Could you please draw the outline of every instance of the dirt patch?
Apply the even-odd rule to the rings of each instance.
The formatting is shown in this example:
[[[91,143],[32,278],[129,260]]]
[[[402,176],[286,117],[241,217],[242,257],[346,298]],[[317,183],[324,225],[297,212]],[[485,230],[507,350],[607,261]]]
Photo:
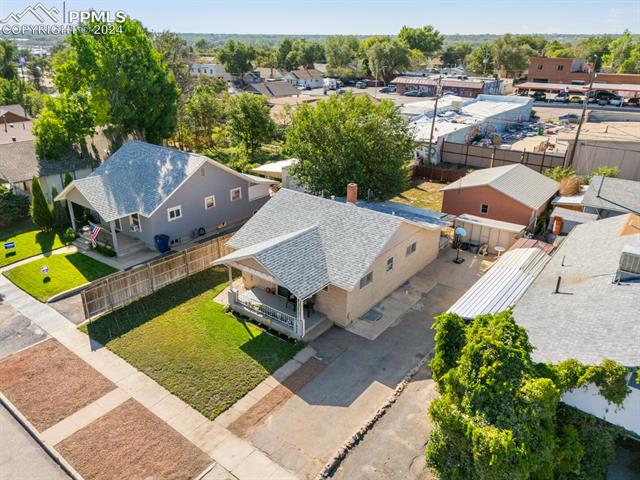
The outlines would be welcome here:
[[[77,294],[48,304],[69,320],[78,325],[85,321],[84,310],[81,295]]]
[[[184,479],[193,478],[203,471],[212,461],[206,454],[132,398],[92,423],[56,445],[56,450],[87,480],[120,478],[125,479]]]
[[[242,438],[247,438],[265,417],[287,401],[292,396],[298,392],[308,383],[323,371],[326,365],[316,358],[311,358],[291,375],[280,385],[276,387],[228,427],[231,432]]]
[[[0,362],[0,390],[26,417],[39,431],[43,431],[96,400],[115,388],[115,385],[55,340],[49,339],[34,346],[7,357]]]

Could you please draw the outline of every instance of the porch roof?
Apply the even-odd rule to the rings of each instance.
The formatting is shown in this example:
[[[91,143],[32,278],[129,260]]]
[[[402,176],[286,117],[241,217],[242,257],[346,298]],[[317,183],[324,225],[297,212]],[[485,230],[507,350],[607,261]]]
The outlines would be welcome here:
[[[330,280],[319,230],[316,226],[277,237],[236,251],[214,262],[214,265],[240,261],[244,259],[251,258],[260,263],[276,280],[280,284],[288,289],[299,299],[304,299],[308,298],[329,284]]]

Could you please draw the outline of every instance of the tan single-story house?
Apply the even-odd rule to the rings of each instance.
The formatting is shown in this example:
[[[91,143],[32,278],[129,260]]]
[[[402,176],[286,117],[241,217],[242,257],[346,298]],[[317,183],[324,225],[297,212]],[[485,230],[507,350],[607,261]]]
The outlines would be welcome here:
[[[558,190],[558,183],[531,169],[521,164],[516,164],[485,169],[477,170],[449,184],[441,189],[444,193],[442,211],[454,215],[470,214],[477,216],[530,227],[534,225],[539,215],[545,211],[550,201]]]
[[[242,271],[242,284],[235,283],[229,292],[229,305],[234,310],[295,339],[307,340],[332,324],[344,327],[365,314],[388,295],[437,257],[439,249],[440,233],[444,225],[437,220],[407,218],[378,211],[356,205],[357,186],[349,184],[346,202],[327,199],[283,188],[269,200],[226,244],[235,251],[215,261],[214,265],[228,265],[230,277],[232,267]]]

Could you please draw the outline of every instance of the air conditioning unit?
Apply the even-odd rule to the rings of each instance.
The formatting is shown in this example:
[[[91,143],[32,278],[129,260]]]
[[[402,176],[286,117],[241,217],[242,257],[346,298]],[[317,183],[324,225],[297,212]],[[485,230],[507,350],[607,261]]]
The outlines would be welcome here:
[[[130,228],[131,231],[134,232],[140,232],[140,227],[137,225],[131,225]]]
[[[618,272],[616,274],[616,282],[636,279],[640,278],[640,246],[632,246],[628,245],[623,247],[619,262]]]

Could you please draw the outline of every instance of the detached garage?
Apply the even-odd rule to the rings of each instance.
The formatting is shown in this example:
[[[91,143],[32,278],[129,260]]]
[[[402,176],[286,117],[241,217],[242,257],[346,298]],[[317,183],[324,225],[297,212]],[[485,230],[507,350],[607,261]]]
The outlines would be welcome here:
[[[480,245],[487,244],[489,253],[497,253],[495,246],[503,246],[505,250],[511,247],[517,240],[523,236],[526,226],[502,221],[485,218],[467,214],[461,214],[455,221],[455,226],[464,228],[467,234],[462,240],[464,242],[478,242]]]

